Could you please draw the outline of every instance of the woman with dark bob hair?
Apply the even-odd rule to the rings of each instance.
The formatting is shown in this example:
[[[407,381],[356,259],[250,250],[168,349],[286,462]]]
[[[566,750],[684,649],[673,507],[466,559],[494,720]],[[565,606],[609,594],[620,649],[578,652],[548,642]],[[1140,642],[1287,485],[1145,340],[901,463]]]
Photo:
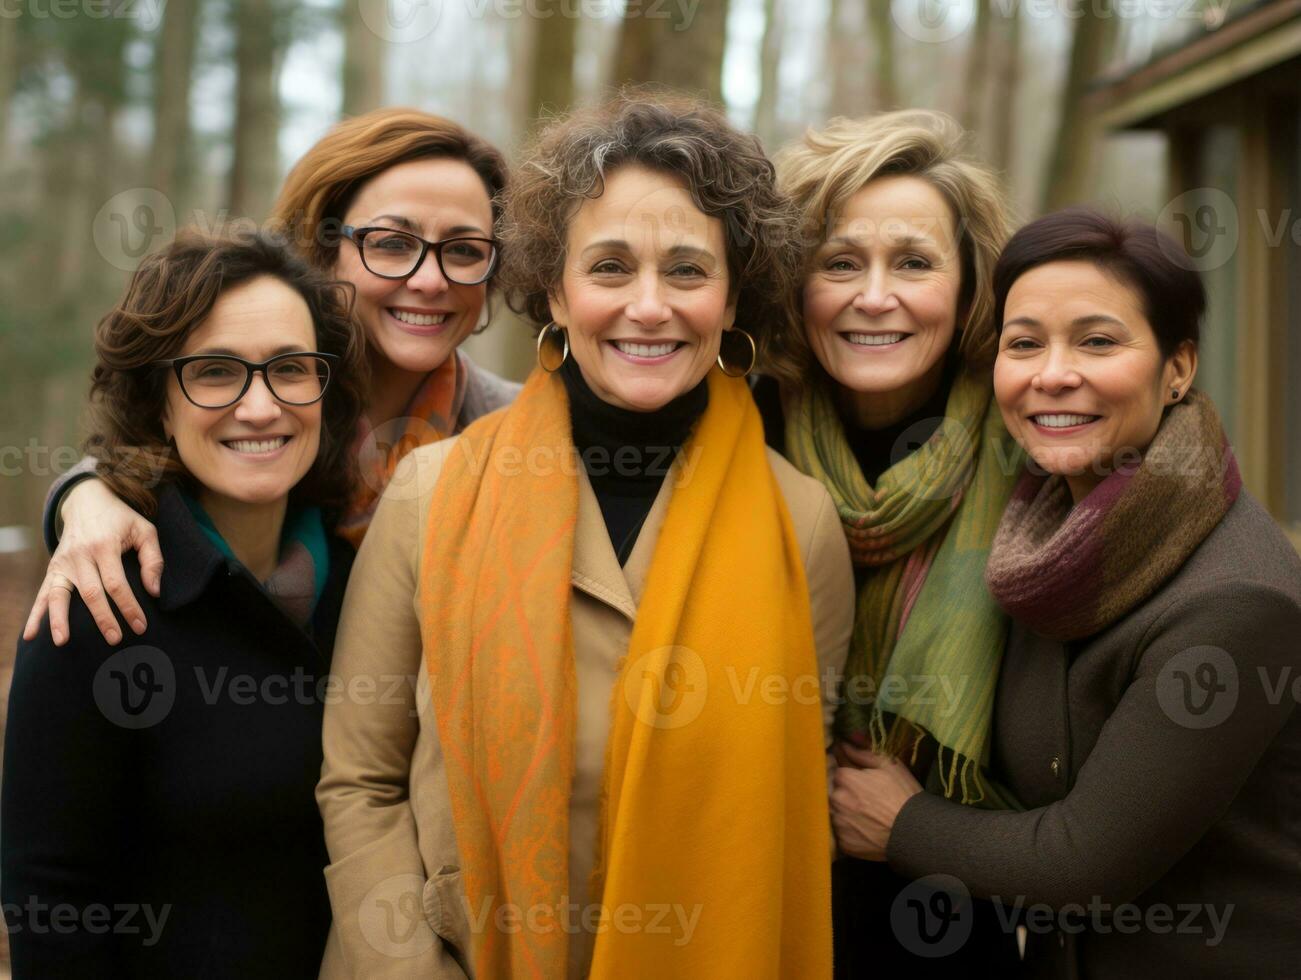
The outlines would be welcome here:
[[[331,917],[323,877],[326,855],[314,789],[321,765],[320,728],[323,708],[316,681],[328,668],[352,548],[327,532],[352,497],[355,467],[349,448],[361,409],[365,365],[347,291],[263,237],[218,240],[187,234],[140,264],[121,303],[97,326],[88,447],[107,486],[156,522],[165,565],[158,599],[140,588],[140,563],[128,554],[125,573],[148,613],[148,626],[134,644],[118,650],[103,639],[81,597],[71,596],[72,642],[56,650],[47,619],[35,638],[19,644],[6,724],[0,878],[15,977],[315,977]]]
[[[1247,978],[1293,975],[1301,958],[1301,812],[1293,802],[1301,772],[1301,720],[1287,682],[1301,666],[1301,561],[1269,515],[1245,489],[1215,409],[1193,384],[1205,291],[1179,245],[1148,224],[1116,221],[1090,209],[1071,209],[1034,221],[1012,237],[995,270],[996,317],[1000,330],[994,389],[1006,423],[1031,459],[1002,518],[985,573],[992,595],[1013,620],[996,698],[992,768],[1023,808],[996,812],[965,808],[921,791],[904,766],[879,756],[854,777],[874,805],[843,833],[897,871],[941,889],[994,899],[1003,904],[1005,928],[1027,927],[1026,965],[1034,976]]]
[[[720,112],[691,101],[629,94],[553,122],[527,154],[505,199],[503,285],[538,328],[539,365],[515,403],[445,442],[411,452],[382,500],[360,553],[341,628],[336,670],[344,686],[356,678],[419,675],[376,705],[342,701],[327,708],[320,799],[332,863],[327,874],[341,944],[337,975],[507,978],[820,977],[831,971],[828,687],[834,691],[852,624],[852,573],[837,515],[826,490],[765,448],[760,417],[743,378],[760,352],[781,345],[792,326],[787,302],[798,267],[797,220],[755,138],[738,133]]]

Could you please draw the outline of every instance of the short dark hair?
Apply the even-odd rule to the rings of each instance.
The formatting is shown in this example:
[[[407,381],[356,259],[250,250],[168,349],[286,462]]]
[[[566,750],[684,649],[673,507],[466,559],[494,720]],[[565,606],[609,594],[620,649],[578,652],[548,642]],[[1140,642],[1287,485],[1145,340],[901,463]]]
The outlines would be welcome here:
[[[1200,341],[1200,323],[1206,308],[1206,293],[1201,280],[1180,244],[1151,224],[1138,220],[1120,220],[1090,207],[1072,207],[1049,214],[1024,226],[1009,239],[994,269],[995,327],[1001,333],[1007,296],[1017,279],[1038,266],[1060,261],[1089,261],[1135,290],[1142,300],[1143,311],[1154,331],[1162,357],[1168,358],[1187,340],[1195,345]]]
[[[167,374],[151,364],[178,356],[191,333],[207,318],[220,296],[233,287],[266,275],[285,283],[303,298],[311,313],[318,351],[338,355],[323,402],[320,445],[315,462],[289,495],[295,506],[321,506],[330,524],[349,506],[358,470],[352,445],[361,413],[367,377],[361,332],[351,317],[352,286],[331,280],[285,246],[261,234],[216,238],[185,229],[170,245],[145,258],[133,275],[121,302],[99,322],[95,337],[96,362],[92,372],[89,433],[85,450],[98,461],[97,473],[117,495],[147,515],[153,515],[157,503],[156,488],[160,482],[186,482],[192,479],[163,432],[163,411],[167,395]]]

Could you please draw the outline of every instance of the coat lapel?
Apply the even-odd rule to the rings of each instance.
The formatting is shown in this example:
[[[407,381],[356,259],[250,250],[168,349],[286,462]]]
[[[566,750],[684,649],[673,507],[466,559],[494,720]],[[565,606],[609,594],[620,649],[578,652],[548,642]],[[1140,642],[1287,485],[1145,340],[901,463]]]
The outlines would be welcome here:
[[[623,573],[634,603],[640,605],[655,548],[662,530],[673,491],[673,485],[677,477],[677,471],[674,467],[664,479],[643,524],[633,548],[623,568]]]
[[[571,580],[574,587],[617,610],[630,620],[635,618],[636,604],[623,569],[619,566],[600,507],[586,473],[580,468],[578,475],[579,495]],[[635,557],[644,537],[640,536],[632,556]]]

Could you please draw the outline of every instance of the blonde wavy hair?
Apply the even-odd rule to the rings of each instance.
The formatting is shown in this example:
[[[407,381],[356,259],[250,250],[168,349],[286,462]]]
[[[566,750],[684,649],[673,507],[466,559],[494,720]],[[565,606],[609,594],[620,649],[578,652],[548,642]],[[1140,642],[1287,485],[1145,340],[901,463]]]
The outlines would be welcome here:
[[[957,348],[968,369],[987,369],[992,363],[997,346],[997,330],[994,321],[993,269],[1010,232],[1008,207],[1001,182],[992,170],[965,154],[966,133],[954,119],[943,113],[926,110],[887,111],[859,119],[835,118],[820,130],[808,130],[800,141],[786,146],[775,156],[780,189],[793,199],[802,213],[805,270],[848,200],[874,179],[887,176],[915,176],[928,182],[944,196],[954,213],[962,267]],[[812,353],[801,330],[798,357],[803,357],[800,373],[812,363]]]

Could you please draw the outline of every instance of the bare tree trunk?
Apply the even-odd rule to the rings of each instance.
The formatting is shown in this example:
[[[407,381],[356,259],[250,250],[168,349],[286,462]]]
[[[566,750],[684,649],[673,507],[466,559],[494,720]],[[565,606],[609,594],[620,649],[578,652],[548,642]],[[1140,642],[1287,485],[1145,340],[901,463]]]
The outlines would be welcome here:
[[[989,141],[987,145],[987,158],[992,166],[1003,175],[1008,174],[1015,156],[1014,152],[1015,134],[1017,130],[1016,110],[1020,81],[1020,60],[1021,20],[1018,8],[1012,8],[1002,35],[994,88],[995,97],[1001,103],[989,116]]]
[[[233,128],[234,156],[230,175],[229,198],[232,209],[239,215],[261,221],[270,210],[278,180],[278,160],[277,147],[279,116],[277,85],[279,54],[276,32],[278,26],[274,0],[235,0],[236,64],[236,111]]]
[[[968,50],[964,85],[959,95],[958,119],[965,129],[974,134],[982,133],[981,118],[984,107],[984,94],[987,90],[988,84],[991,9],[990,0],[977,0],[975,23]],[[1017,8],[1013,6],[1012,11],[1014,17]]]
[[[385,70],[385,45],[383,39],[367,25],[360,12],[360,4],[354,0],[344,0],[342,13],[345,50],[343,72],[342,115],[349,116],[360,114],[381,106],[384,98]]]
[[[616,85],[626,83],[657,83],[703,96],[717,103],[722,102],[722,66],[725,47],[729,0],[707,0],[696,7],[692,16],[682,21],[675,9],[649,5],[629,4],[622,25],[613,81]]]
[[[198,5],[183,3],[169,3],[166,7],[155,50],[154,87],[154,130],[150,165],[152,186],[175,203],[188,190],[190,163],[190,120],[189,97],[197,34]]]
[[[526,125],[533,129],[544,112],[558,113],[567,110],[574,100],[574,62],[576,43],[577,17],[565,15],[569,5],[558,0],[541,0],[538,5],[538,22],[533,45],[530,87],[531,97]]]
[[[17,40],[18,28],[18,18],[5,16],[0,18],[0,165],[4,164],[7,147],[7,141],[10,106],[16,85],[18,68]]]
[[[1081,5],[1081,15],[1076,22],[1068,74],[1062,95],[1058,127],[1041,199],[1043,210],[1050,211],[1081,200],[1088,190],[1094,163],[1092,151],[1096,143],[1096,127],[1086,111],[1082,101],[1090,82],[1095,78],[1105,61],[1115,18],[1095,5]]]
[[[777,103],[779,91],[779,76],[782,30],[782,8],[780,0],[764,0],[765,23],[760,55],[760,88],[756,108],[755,131],[767,148],[774,149],[779,139],[777,120]]]
[[[898,101],[895,77],[894,29],[890,3],[879,0],[868,0],[871,30],[876,52],[875,93],[876,106],[881,109],[890,109],[895,107]]]
[[[851,100],[849,70],[851,37],[846,22],[845,0],[830,0],[826,25],[824,52],[826,59],[825,71],[830,78],[830,90],[826,113],[830,117],[848,115]]]

